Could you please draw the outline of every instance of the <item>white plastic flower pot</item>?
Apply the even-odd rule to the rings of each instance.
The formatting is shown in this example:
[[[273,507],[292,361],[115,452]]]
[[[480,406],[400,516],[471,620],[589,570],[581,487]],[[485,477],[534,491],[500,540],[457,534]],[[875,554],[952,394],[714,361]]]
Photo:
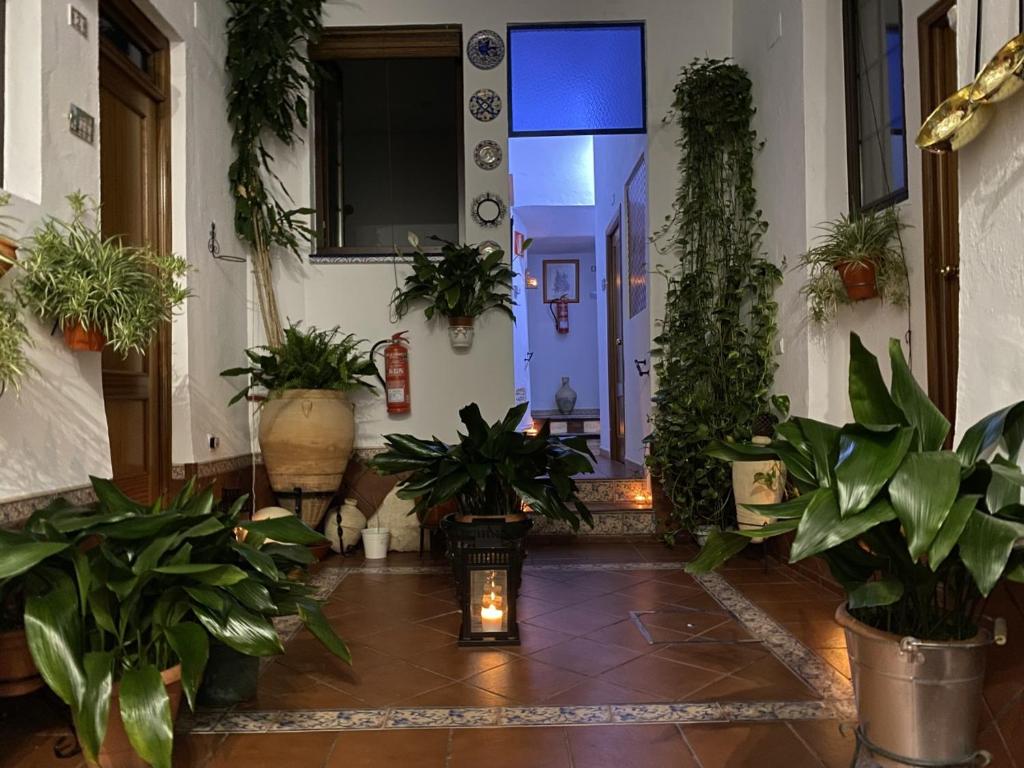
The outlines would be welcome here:
[[[362,531],[362,539],[364,547],[365,557],[368,559],[383,559],[387,557],[390,540],[390,530],[387,528],[367,528]]]
[[[473,343],[474,333],[473,318],[449,318],[449,326],[448,331],[451,348],[459,350],[465,350],[470,348]]]

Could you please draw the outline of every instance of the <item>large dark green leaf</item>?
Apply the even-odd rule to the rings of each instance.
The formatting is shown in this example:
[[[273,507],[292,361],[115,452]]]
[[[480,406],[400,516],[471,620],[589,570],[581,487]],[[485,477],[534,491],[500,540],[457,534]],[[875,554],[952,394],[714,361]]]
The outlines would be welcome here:
[[[161,558],[171,546],[176,543],[177,536],[173,534],[169,534],[157,538],[150,542],[141,552],[132,567],[132,571],[137,575],[142,574],[156,566]]]
[[[83,661],[84,677],[84,687],[81,700],[73,708],[73,718],[80,743],[87,758],[96,761],[106,733],[112,691],[113,655],[108,652],[90,652],[85,654]]]
[[[1017,465],[1010,462],[1002,456],[995,456],[991,463],[992,476],[986,490],[986,506],[991,512],[996,512],[1008,506],[1021,504],[1021,486],[1024,481],[1024,476]]]
[[[238,606],[229,609],[223,622],[204,605],[193,603],[193,611],[210,634],[216,639],[241,653],[252,656],[268,656],[282,653],[283,649],[278,636],[271,623],[264,617],[250,612]]]
[[[850,333],[849,393],[850,401],[854,416],[857,422],[866,426],[890,426],[905,425],[907,421],[901,409],[896,405],[886,386],[880,371],[877,358],[866,349],[856,333]]]
[[[126,670],[122,677],[119,694],[120,711],[127,736],[136,753],[154,768],[171,768],[173,725],[170,701],[159,670],[151,665],[137,669]]]
[[[883,431],[872,430],[856,425],[848,425],[841,430],[839,445],[839,457],[835,475],[841,516],[846,517],[858,513],[867,507],[898,469],[912,442],[916,430],[910,427]]]
[[[759,528],[731,531],[735,534],[749,538],[769,538],[795,530],[800,522],[796,519],[788,519],[769,523]]]
[[[246,572],[237,566],[212,563],[185,563],[187,564],[167,565],[151,569],[156,573],[170,575],[185,575],[203,583],[215,586],[223,586],[237,583],[247,578]]]
[[[336,633],[322,612],[320,605],[312,599],[297,600],[298,615],[308,630],[333,654],[347,663],[351,663],[352,659],[351,654],[346,645]]]
[[[209,640],[206,631],[198,624],[191,622],[179,622],[173,626],[165,628],[165,633],[168,641],[181,663],[181,683],[190,708],[195,710],[196,695],[202,680],[209,655]]]
[[[687,563],[685,569],[687,573],[703,573],[712,571],[741,551],[749,544],[749,539],[732,531],[716,531],[711,532],[697,557]]]
[[[893,506],[904,528],[908,549],[912,558],[916,560],[927,552],[947,516],[959,489],[960,475],[960,465],[955,454],[948,452],[936,452],[908,453],[889,484],[889,495]]]
[[[37,541],[28,542],[0,547],[0,580],[23,574],[38,564],[50,557],[67,549],[70,545],[66,543]]]
[[[895,512],[887,500],[880,498],[859,514],[844,518],[840,517],[837,499],[832,489],[821,489],[815,492],[800,522],[790,553],[790,562],[795,562],[826,551],[860,535],[877,525],[895,518]]]
[[[847,603],[850,609],[864,608],[890,605],[896,602],[903,596],[904,586],[900,580],[891,576],[887,576],[879,580],[867,582],[849,591]]]
[[[237,583],[224,587],[230,594],[241,603],[248,608],[262,614],[271,614],[276,612],[277,608],[272,601],[269,590],[251,577]]]
[[[834,484],[834,469],[838,459],[840,429],[827,423],[811,419],[796,417],[792,420],[797,423],[803,435],[814,462],[815,479],[819,485],[830,487]]]
[[[936,571],[958,542],[971,515],[981,497],[977,495],[964,495],[957,498],[953,503],[948,514],[930,547],[928,561],[932,570]]]
[[[80,664],[82,655],[81,636],[81,623],[76,590],[70,579],[65,578],[58,581],[50,591],[41,595],[30,596],[26,599],[24,613],[25,630],[30,651],[36,666],[48,686],[68,705],[74,707],[81,701],[85,685],[84,674]]]
[[[900,408],[911,426],[917,429],[917,449],[927,451],[936,451],[942,448],[950,428],[950,423],[941,412],[931,401],[915,379],[905,359],[900,341],[892,338],[889,345],[892,372],[891,389],[893,399]]]
[[[231,541],[228,545],[243,558],[257,571],[263,574],[273,580],[277,580],[280,575],[272,557],[270,555],[243,542]]]
[[[267,538],[286,544],[299,544],[303,545],[320,544],[328,541],[325,537],[315,531],[294,515],[257,521],[242,521],[238,525],[248,531],[256,532]]]
[[[1024,524],[994,517],[981,511],[974,510],[969,518],[959,541],[959,548],[960,557],[974,578],[981,593],[986,596],[991,592],[1006,567],[1015,542],[1019,539],[1024,539]]]
[[[1019,436],[1021,419],[1024,419],[1024,403],[1019,402],[987,415],[969,428],[964,434],[956,450],[961,463],[966,467],[970,467],[980,458],[988,454],[990,450],[998,446],[1005,433],[1010,432]],[[1013,448],[1019,449],[1019,444],[1009,447],[1013,458]]]
[[[707,455],[727,461],[752,461],[778,458],[778,454],[772,445],[757,445],[746,443],[729,442],[716,439],[709,442],[704,451]]]
[[[144,512],[145,508],[129,498],[110,480],[91,476],[90,480],[94,491],[102,509],[107,512],[118,513],[126,513],[133,516]]]

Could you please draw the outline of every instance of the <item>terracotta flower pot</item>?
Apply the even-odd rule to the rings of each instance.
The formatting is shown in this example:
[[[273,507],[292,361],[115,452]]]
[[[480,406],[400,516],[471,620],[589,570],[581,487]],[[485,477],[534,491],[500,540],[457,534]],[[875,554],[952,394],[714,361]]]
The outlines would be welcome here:
[[[0,698],[23,695],[41,688],[45,684],[38,672],[28,647],[25,631],[22,629],[0,632]]]
[[[834,267],[842,279],[847,295],[851,301],[860,301],[877,297],[878,293],[876,283],[876,269],[873,262],[839,262]]]
[[[100,752],[98,764],[100,768],[147,768],[149,764],[136,754],[127,736],[120,713],[119,702],[119,684],[115,684],[112,693],[106,733]],[[172,722],[176,719],[180,706],[182,691],[180,679],[181,669],[180,664],[160,673],[167,691],[171,706]]]
[[[72,351],[84,351],[99,352],[103,350],[106,340],[102,332],[96,329],[88,328],[79,323],[74,325],[64,327],[63,331],[65,342]]]
[[[17,246],[15,242],[6,237],[0,236],[0,278],[13,266],[6,260],[12,261],[16,261],[16,256]]]
[[[337,491],[353,450],[355,422],[353,405],[344,393],[331,390],[297,390],[283,392],[268,399],[261,408],[259,440],[270,483],[275,492],[290,493],[297,487],[308,493],[321,493],[322,497],[304,496],[302,502],[302,519],[315,529],[321,522],[331,498],[328,494]]]
[[[448,333],[451,346],[455,349],[467,349],[471,347],[474,339],[474,318],[470,317],[448,317],[449,324]]]

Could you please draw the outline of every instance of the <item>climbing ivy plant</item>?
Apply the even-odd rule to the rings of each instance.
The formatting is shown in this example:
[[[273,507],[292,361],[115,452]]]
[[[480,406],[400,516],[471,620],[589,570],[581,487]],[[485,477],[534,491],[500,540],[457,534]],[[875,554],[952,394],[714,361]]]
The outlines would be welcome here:
[[[710,439],[749,440],[754,419],[771,409],[777,305],[772,296],[782,277],[781,271],[763,256],[761,244],[767,225],[756,205],[752,162],[759,143],[751,126],[753,111],[750,79],[742,68],[727,60],[698,59],[682,70],[668,120],[679,126],[680,181],[671,214],[654,237],[660,253],[672,256],[672,267],[660,270],[668,282],[665,315],[654,343],[655,368],[658,380],[648,463],[672,503],[675,527],[667,536],[671,539],[683,528],[691,530],[707,525],[722,527],[732,510],[730,465],[703,453]]]
[[[308,117],[307,95],[314,82],[314,66],[305,53],[307,45],[318,38],[322,30],[322,0],[226,0],[231,14],[227,23],[228,50],[226,68],[231,81],[228,97],[228,116],[232,125],[235,156],[228,173],[235,202],[235,227],[237,235],[252,246],[254,272],[263,322],[269,346],[279,346],[284,340],[271,276],[270,249],[276,246],[299,255],[300,245],[312,235],[306,219],[311,210],[293,206],[288,192],[272,168],[273,157],[267,142],[275,140],[286,148],[295,145],[297,125],[305,129]]]

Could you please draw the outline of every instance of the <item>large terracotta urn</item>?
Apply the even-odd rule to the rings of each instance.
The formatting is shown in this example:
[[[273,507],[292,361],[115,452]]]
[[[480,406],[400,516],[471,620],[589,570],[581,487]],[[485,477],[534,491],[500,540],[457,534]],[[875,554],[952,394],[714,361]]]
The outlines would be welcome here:
[[[295,389],[274,395],[262,405],[259,432],[259,440],[270,483],[275,492],[289,494],[299,487],[304,492],[301,511],[303,520],[314,528],[322,521],[332,494],[337,491],[353,450],[354,440],[354,408],[345,393],[332,390]],[[280,503],[294,506],[294,498],[284,496]]]

